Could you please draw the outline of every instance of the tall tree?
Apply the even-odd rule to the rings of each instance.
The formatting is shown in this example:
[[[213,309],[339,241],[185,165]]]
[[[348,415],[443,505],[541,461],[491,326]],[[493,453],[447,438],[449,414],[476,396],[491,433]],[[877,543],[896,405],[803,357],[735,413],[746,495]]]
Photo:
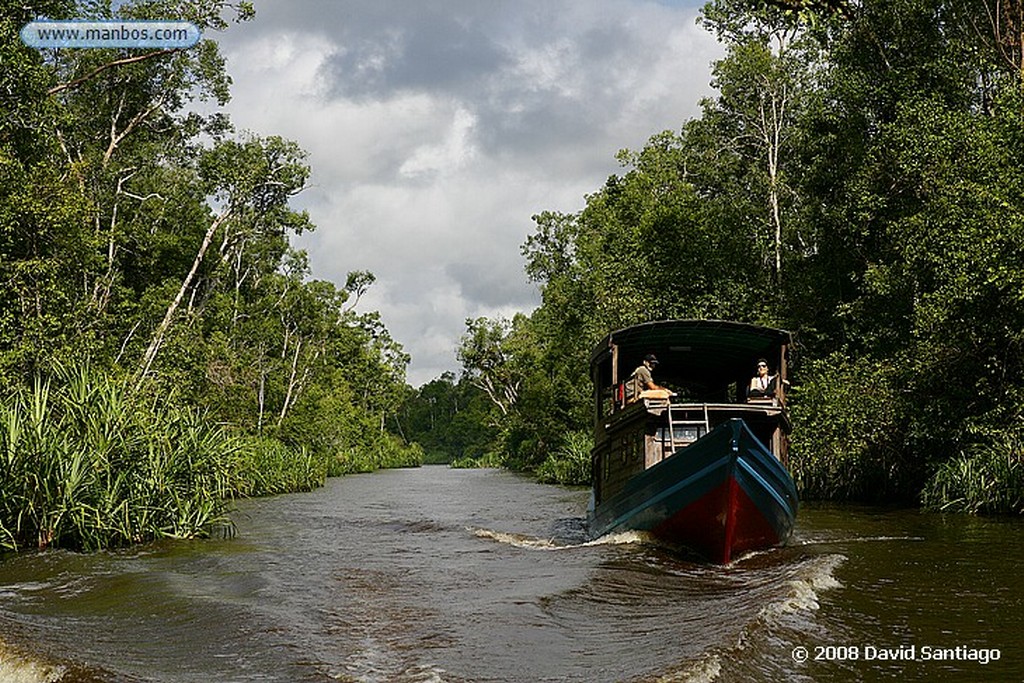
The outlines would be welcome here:
[[[795,202],[795,193],[790,183],[790,167],[795,156],[797,122],[813,85],[815,65],[819,63],[820,47],[802,23],[788,13],[769,8],[758,12],[751,11],[755,3],[719,0],[704,7],[703,24],[726,44],[727,55],[713,65],[713,84],[719,89],[719,97],[705,102],[704,122],[717,127],[718,144],[723,146],[723,153],[733,155],[750,169],[749,187],[763,198],[763,209],[748,217],[765,227],[767,239],[759,238],[757,242],[767,244],[762,249],[776,289],[782,280],[784,240],[797,231],[787,227],[794,223],[794,217],[785,213]]]
[[[295,214],[287,207],[290,197],[303,189],[309,170],[302,162],[303,154],[295,145],[274,137],[266,141],[250,140],[243,143],[223,141],[201,157],[198,176],[205,181],[205,193],[221,204],[218,212],[210,219],[190,268],[184,276],[161,321],[156,328],[141,361],[140,378],[147,374],[186,295],[195,293],[197,276],[210,246],[218,237],[220,258],[237,268],[248,240],[259,239],[261,233],[277,237],[290,228],[299,232],[308,225],[304,216]]]

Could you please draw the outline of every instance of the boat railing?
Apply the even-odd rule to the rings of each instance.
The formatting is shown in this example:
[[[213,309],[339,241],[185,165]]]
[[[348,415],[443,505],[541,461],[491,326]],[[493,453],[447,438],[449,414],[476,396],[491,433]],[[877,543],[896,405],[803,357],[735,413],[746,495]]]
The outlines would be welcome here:
[[[634,403],[641,402],[650,410],[657,411],[667,409],[670,405],[673,410],[684,409],[707,409],[713,411],[724,411],[749,410],[753,412],[774,411],[782,408],[782,404],[776,398],[766,398],[748,399],[744,401],[696,401],[685,397],[671,396],[667,398],[653,397],[645,397]]]
[[[627,380],[605,388],[601,393],[601,399],[605,406],[602,414],[616,413],[642,401],[649,408],[663,408],[668,406],[697,405],[704,404],[687,397],[678,395],[673,393],[666,397],[654,396],[644,396],[656,392],[630,390],[629,384],[635,380]],[[710,401],[705,403],[710,406],[727,406],[731,408],[737,406],[749,406],[763,408],[781,408],[784,404],[778,397],[749,397],[741,400],[722,402]]]
[[[758,415],[771,418],[782,413],[782,408],[773,400],[743,403],[720,403],[694,402],[672,397],[667,399],[661,398],[645,398],[640,401],[648,414],[661,416],[663,421],[652,437],[645,463],[648,467],[689,446],[710,432],[718,425],[732,417],[754,417]]]

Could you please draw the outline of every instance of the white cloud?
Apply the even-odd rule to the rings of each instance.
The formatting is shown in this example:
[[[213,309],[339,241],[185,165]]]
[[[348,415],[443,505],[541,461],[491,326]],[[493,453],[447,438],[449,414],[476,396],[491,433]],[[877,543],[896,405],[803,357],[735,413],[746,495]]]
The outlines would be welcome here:
[[[220,39],[234,83],[229,113],[239,128],[293,139],[309,152],[313,186],[295,201],[310,212],[318,230],[297,240],[309,253],[315,277],[343,283],[348,270],[370,269],[379,279],[359,307],[379,310],[392,335],[413,355],[409,381],[418,385],[456,366],[454,348],[467,317],[528,311],[539,302],[536,290],[523,275],[520,247],[532,229],[531,216],[543,210],[576,211],[616,168],[615,152],[624,147],[639,148],[648,137],[698,114],[698,100],[709,93],[709,63],[721,53],[713,38],[695,25],[695,9],[633,0],[596,0],[555,4],[540,0],[449,0],[445,3],[337,0],[257,0],[257,22],[233,28]]]
[[[424,144],[414,149],[411,157],[402,164],[398,172],[400,176],[413,178],[436,172],[447,175],[463,167],[472,160],[475,150],[471,136],[477,118],[466,109],[460,106],[455,109],[448,131],[443,131],[443,142],[439,144]]]

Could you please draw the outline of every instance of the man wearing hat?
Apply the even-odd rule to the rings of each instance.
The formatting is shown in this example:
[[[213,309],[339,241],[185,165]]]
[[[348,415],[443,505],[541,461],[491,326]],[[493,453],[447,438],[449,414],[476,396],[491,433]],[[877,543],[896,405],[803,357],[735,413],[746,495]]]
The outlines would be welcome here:
[[[644,391],[653,391],[668,392],[668,390],[656,384],[653,380],[652,373],[659,360],[652,354],[647,354],[644,358],[642,364],[636,368],[630,376],[630,380],[627,384],[628,400],[633,401],[642,396]]]

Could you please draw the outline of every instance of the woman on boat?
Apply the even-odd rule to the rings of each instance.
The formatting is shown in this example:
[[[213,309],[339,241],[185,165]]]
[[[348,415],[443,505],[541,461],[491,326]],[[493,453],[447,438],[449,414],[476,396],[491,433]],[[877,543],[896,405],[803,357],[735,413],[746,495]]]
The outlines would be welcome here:
[[[758,360],[756,374],[752,377],[748,390],[748,398],[770,398],[775,396],[775,384],[776,376],[770,375],[768,365],[766,360],[762,358]]]

